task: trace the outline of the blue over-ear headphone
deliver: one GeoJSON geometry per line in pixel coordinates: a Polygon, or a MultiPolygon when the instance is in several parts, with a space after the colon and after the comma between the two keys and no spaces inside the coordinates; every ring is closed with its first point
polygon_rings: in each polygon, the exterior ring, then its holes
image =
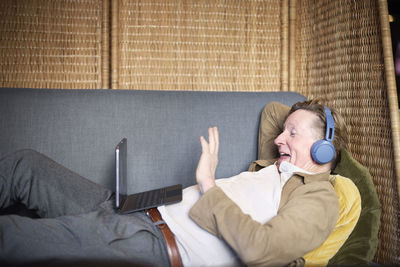
{"type": "Polygon", "coordinates": [[[318,163],[319,164],[324,164],[329,162],[332,161],[335,155],[335,148],[332,142],[333,142],[335,126],[334,120],[331,112],[329,108],[325,106],[326,128],[326,132],[325,139],[319,140],[314,143],[311,148],[311,155],[314,161],[318,163]]]}

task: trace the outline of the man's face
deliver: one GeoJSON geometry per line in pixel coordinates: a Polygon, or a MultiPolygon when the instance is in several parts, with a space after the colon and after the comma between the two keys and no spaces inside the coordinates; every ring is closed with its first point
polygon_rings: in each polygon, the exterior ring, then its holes
{"type": "Polygon", "coordinates": [[[317,129],[315,129],[315,122],[319,119],[317,115],[310,111],[300,109],[294,112],[286,119],[283,132],[273,141],[278,147],[280,157],[277,163],[278,169],[281,161],[287,161],[292,164],[307,171],[314,172],[318,172],[320,166],[312,159],[310,151],[313,143],[322,138],[318,136],[317,129]]]}

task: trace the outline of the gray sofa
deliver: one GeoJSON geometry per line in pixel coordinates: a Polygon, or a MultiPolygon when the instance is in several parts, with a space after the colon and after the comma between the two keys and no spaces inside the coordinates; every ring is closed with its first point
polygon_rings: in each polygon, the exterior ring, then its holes
{"type": "Polygon", "coordinates": [[[249,165],[257,156],[257,140],[259,119],[263,106],[272,101],[278,101],[288,105],[306,99],[302,95],[290,92],[220,92],[97,90],[61,90],[6,88],[0,88],[0,157],[18,149],[31,148],[45,154],[79,174],[111,189],[115,187],[114,179],[115,175],[114,149],[117,143],[125,136],[128,140],[128,163],[129,193],[145,190],[180,182],[185,187],[195,183],[194,173],[201,151],[199,135],[207,136],[207,127],[215,125],[219,127],[221,143],[220,148],[220,158],[217,174],[219,178],[231,176],[247,169],[249,165]]]}
{"type": "MultiPolygon", "coordinates": [[[[34,149],[49,156],[77,173],[113,190],[115,186],[115,160],[114,149],[117,143],[125,136],[128,140],[128,194],[181,182],[184,187],[195,184],[195,171],[201,152],[199,135],[207,136],[207,127],[215,125],[219,127],[220,135],[219,165],[216,174],[217,178],[228,177],[248,169],[250,163],[257,158],[258,129],[261,112],[264,106],[274,100],[290,106],[296,102],[305,100],[305,96],[290,92],[217,92],[165,91],[89,90],[59,90],[8,88],[0,88],[0,158],[13,151],[27,148],[34,149]]],[[[372,261],[376,250],[381,208],[372,179],[367,169],[353,159],[347,151],[342,151],[341,160],[336,168],[335,172],[352,179],[361,192],[363,209],[358,223],[352,234],[329,264],[336,265],[358,264],[363,266],[372,261]]],[[[29,216],[36,215],[19,206],[0,213],[16,213],[29,216]]]]}

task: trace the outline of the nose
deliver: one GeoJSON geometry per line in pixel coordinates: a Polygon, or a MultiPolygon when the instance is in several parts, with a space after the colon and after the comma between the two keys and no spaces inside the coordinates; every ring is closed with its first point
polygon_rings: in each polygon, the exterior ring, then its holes
{"type": "Polygon", "coordinates": [[[280,145],[284,144],[284,132],[281,133],[281,134],[276,137],[274,141],[275,145],[279,146],[280,145]]]}

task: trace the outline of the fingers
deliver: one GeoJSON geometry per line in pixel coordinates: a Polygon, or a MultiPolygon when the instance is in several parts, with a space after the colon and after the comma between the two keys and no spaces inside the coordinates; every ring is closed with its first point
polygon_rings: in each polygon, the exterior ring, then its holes
{"type": "Polygon", "coordinates": [[[209,142],[209,151],[210,153],[214,153],[215,149],[215,135],[213,127],[209,127],[211,128],[208,128],[209,142]]]}
{"type": "Polygon", "coordinates": [[[218,154],[219,148],[219,135],[218,128],[216,127],[210,127],[209,129],[208,127],[209,143],[208,143],[202,135],[200,138],[200,140],[203,152],[208,152],[214,154],[218,154]]]}
{"type": "Polygon", "coordinates": [[[213,144],[212,151],[213,149],[213,153],[218,154],[219,148],[219,135],[218,128],[216,127],[212,127],[213,144]]]}

